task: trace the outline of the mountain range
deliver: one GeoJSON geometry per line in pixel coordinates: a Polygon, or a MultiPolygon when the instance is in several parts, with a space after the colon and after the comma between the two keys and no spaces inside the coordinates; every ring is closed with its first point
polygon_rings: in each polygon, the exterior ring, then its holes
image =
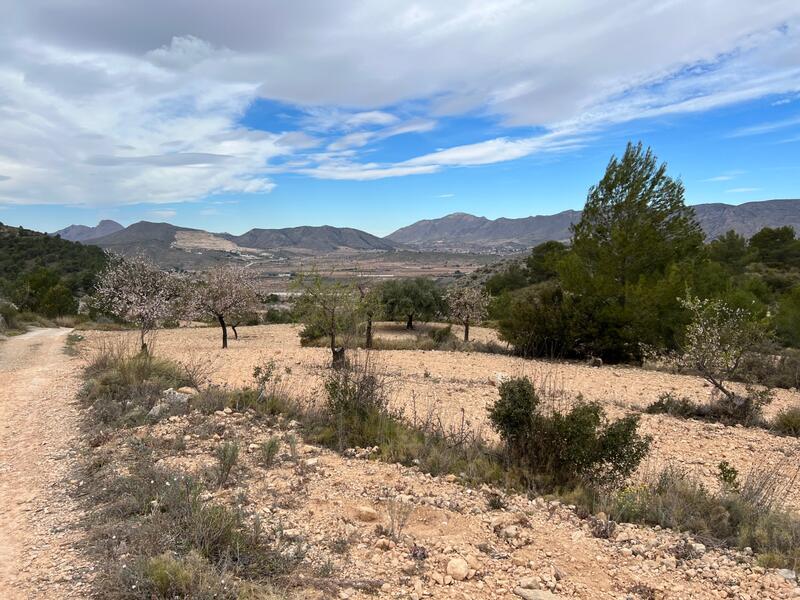
{"type": "MultiPolygon", "coordinates": [[[[397,230],[385,238],[389,240],[425,250],[492,252],[523,250],[549,240],[566,241],[570,238],[570,225],[580,219],[582,211],[568,210],[552,215],[511,219],[499,218],[494,220],[463,213],[454,213],[438,219],[420,221],[397,230]]],[[[720,203],[699,204],[693,206],[697,220],[708,238],[713,240],[731,229],[748,238],[764,227],[792,226],[800,234],[800,199],[782,199],[747,203],[739,205],[731,205],[720,203]]]]}
{"type": "Polygon", "coordinates": [[[115,233],[124,229],[122,225],[112,220],[102,220],[94,227],[73,224],[52,234],[57,235],[66,240],[77,242],[85,242],[106,236],[115,233]]]}
{"type": "MultiPolygon", "coordinates": [[[[357,229],[326,226],[316,227],[307,226],[278,229],[253,229],[241,235],[214,233],[162,223],[138,222],[124,228],[114,221],[102,221],[95,227],[74,225],[56,232],[64,239],[89,243],[120,253],[145,253],[165,264],[178,267],[187,265],[187,255],[202,256],[204,262],[213,257],[222,258],[232,253],[245,257],[277,257],[289,255],[309,255],[339,252],[386,251],[408,249],[431,251],[502,253],[521,251],[548,240],[567,241],[570,236],[570,225],[580,219],[581,211],[568,210],[553,215],[491,219],[464,213],[455,213],[436,219],[418,221],[381,238],[357,229]]],[[[792,226],[800,233],[800,200],[786,199],[731,205],[719,203],[694,205],[696,216],[708,239],[713,239],[732,229],[748,238],[764,227],[792,226]]]]}

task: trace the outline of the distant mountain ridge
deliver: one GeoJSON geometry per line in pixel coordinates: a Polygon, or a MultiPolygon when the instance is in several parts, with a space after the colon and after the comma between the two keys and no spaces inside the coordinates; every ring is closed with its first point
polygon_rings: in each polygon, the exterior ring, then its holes
{"type": "Polygon", "coordinates": [[[220,261],[235,255],[245,258],[267,257],[273,255],[329,253],[339,251],[384,251],[398,249],[401,245],[356,229],[325,226],[315,227],[310,226],[281,229],[253,229],[241,235],[233,235],[226,233],[215,233],[163,223],[141,221],[105,236],[88,240],[88,242],[119,254],[145,254],[163,266],[173,268],[194,268],[220,261]]]}
{"type": "MultiPolygon", "coordinates": [[[[570,225],[580,219],[582,211],[568,210],[552,215],[490,219],[465,213],[455,213],[436,219],[421,220],[381,238],[358,229],[327,226],[306,226],[276,229],[255,228],[241,235],[208,232],[169,224],[141,221],[124,228],[114,221],[103,221],[96,227],[73,225],[57,232],[64,239],[89,243],[123,254],[144,253],[164,265],[179,268],[206,264],[211,260],[224,260],[232,254],[247,256],[318,254],[342,251],[387,251],[403,249],[488,253],[502,253],[522,251],[549,240],[567,241],[570,237],[570,225]],[[104,235],[97,235],[109,229],[113,231],[104,235]]],[[[701,204],[693,206],[698,220],[708,239],[713,239],[732,229],[748,238],[764,227],[793,226],[800,235],[800,199],[782,199],[731,205],[720,203],[701,204]]]]}
{"type": "Polygon", "coordinates": [[[112,220],[102,220],[94,227],[73,224],[50,235],[57,235],[66,240],[77,242],[83,242],[100,238],[115,233],[124,229],[122,225],[112,220]]]}
{"type": "Polygon", "coordinates": [[[292,228],[276,229],[253,229],[241,235],[220,234],[219,236],[234,242],[241,247],[264,249],[304,249],[325,252],[344,248],[356,250],[392,250],[397,248],[398,244],[378,237],[363,231],[351,228],[341,228],[329,226],[301,226],[292,228]]]}
{"type": "MultiPolygon", "coordinates": [[[[499,218],[493,220],[464,213],[454,213],[438,219],[422,220],[400,229],[388,235],[386,239],[424,250],[495,252],[523,250],[549,240],[566,241],[570,238],[570,225],[580,219],[582,211],[568,210],[553,215],[518,218],[499,218]]],[[[708,239],[713,239],[732,229],[748,238],[764,227],[793,226],[800,235],[800,199],[779,199],[734,205],[719,203],[693,205],[697,219],[708,239]]]]}

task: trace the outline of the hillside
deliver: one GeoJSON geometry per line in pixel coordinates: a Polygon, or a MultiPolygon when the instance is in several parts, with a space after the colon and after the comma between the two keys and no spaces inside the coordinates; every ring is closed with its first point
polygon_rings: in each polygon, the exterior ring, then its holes
{"type": "MultiPolygon", "coordinates": [[[[518,249],[525,249],[545,241],[554,240],[564,241],[570,238],[569,226],[580,219],[581,211],[568,210],[549,216],[538,216],[514,219],[500,218],[493,220],[462,213],[456,213],[437,219],[420,221],[392,232],[386,239],[426,250],[512,251],[518,249]]],[[[770,200],[734,206],[720,203],[694,205],[698,221],[709,239],[713,239],[732,229],[748,237],[764,227],[790,225],[800,232],[800,200],[770,200]]]]}
{"type": "Polygon", "coordinates": [[[63,239],[75,242],[84,242],[106,236],[120,231],[125,228],[114,220],[101,220],[97,226],[93,227],[74,224],[52,233],[53,236],[59,236],[63,239]]]}
{"type": "Polygon", "coordinates": [[[16,279],[42,266],[82,288],[88,275],[97,271],[106,263],[104,253],[97,247],[87,246],[50,236],[46,234],[18,227],[7,226],[0,223],[0,286],[16,279]]]}
{"type": "Polygon", "coordinates": [[[100,238],[92,239],[90,243],[120,254],[144,254],[165,268],[184,269],[206,268],[216,263],[238,257],[248,260],[256,258],[271,259],[296,255],[319,254],[341,251],[388,251],[401,246],[356,229],[325,226],[319,227],[299,227],[283,229],[253,229],[240,236],[223,233],[214,233],[162,223],[141,221],[119,231],[100,238]]]}
{"type": "Polygon", "coordinates": [[[525,249],[548,240],[565,240],[569,238],[569,225],[580,218],[580,212],[571,210],[547,216],[535,216],[517,219],[509,218],[500,218],[492,220],[463,213],[455,213],[439,219],[420,221],[396,231],[385,238],[392,241],[431,250],[478,250],[511,251],[525,249]]]}
{"type": "Polygon", "coordinates": [[[323,252],[334,251],[343,248],[357,250],[392,250],[398,247],[397,243],[379,238],[363,231],[351,228],[340,228],[328,226],[313,227],[309,226],[280,229],[253,229],[240,236],[225,234],[220,235],[242,247],[262,249],[282,249],[307,250],[323,252]]]}

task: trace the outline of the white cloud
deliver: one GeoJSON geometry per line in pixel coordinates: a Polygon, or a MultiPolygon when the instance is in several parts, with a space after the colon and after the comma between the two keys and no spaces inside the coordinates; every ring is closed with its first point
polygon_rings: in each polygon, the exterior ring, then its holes
{"type": "Polygon", "coordinates": [[[770,133],[792,127],[800,126],[800,115],[776,121],[768,122],[746,127],[739,128],[730,134],[730,137],[741,137],[759,135],[770,133]]]}
{"type": "Polygon", "coordinates": [[[451,193],[443,193],[445,194],[440,194],[436,196],[439,198],[445,199],[447,198],[451,198],[455,196],[455,194],[451,193]]]}
{"type": "MultiPolygon", "coordinates": [[[[700,111],[772,95],[794,98],[800,90],[800,5],[794,0],[731,3],[727,0],[591,0],[526,2],[522,0],[474,0],[413,4],[398,0],[334,3],[233,0],[229,2],[88,0],[26,0],[7,7],[0,32],[0,203],[110,204],[179,202],[226,193],[267,193],[276,186],[271,176],[285,171],[332,179],[370,179],[436,172],[446,168],[483,165],[579,147],[604,127],[637,119],[700,111]],[[539,132],[511,138],[495,127],[480,140],[384,164],[365,158],[376,143],[404,133],[432,133],[444,116],[468,114],[539,132]],[[255,131],[240,124],[243,114],[258,97],[285,103],[292,116],[273,132],[255,131]]],[[[752,125],[737,134],[754,135],[795,125],[779,122],[752,125]]]]}
{"type": "Polygon", "coordinates": [[[740,187],[736,188],[732,188],[725,191],[728,193],[748,193],[760,191],[761,188],[755,187],[740,187]]]}

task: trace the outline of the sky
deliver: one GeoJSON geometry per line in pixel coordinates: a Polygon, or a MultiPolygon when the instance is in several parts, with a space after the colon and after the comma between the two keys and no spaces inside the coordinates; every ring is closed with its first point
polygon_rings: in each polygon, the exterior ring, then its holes
{"type": "Polygon", "coordinates": [[[125,225],[144,219],[238,234],[250,229],[324,224],[355,227],[381,236],[420,219],[467,212],[492,218],[548,214],[582,207],[589,187],[599,180],[611,155],[623,153],[627,141],[643,141],[685,183],[688,204],[800,197],[800,3],[795,0],[502,0],[415,2],[395,0],[336,1],[284,0],[0,0],[0,222],[46,231],[110,218],[125,225]]]}

